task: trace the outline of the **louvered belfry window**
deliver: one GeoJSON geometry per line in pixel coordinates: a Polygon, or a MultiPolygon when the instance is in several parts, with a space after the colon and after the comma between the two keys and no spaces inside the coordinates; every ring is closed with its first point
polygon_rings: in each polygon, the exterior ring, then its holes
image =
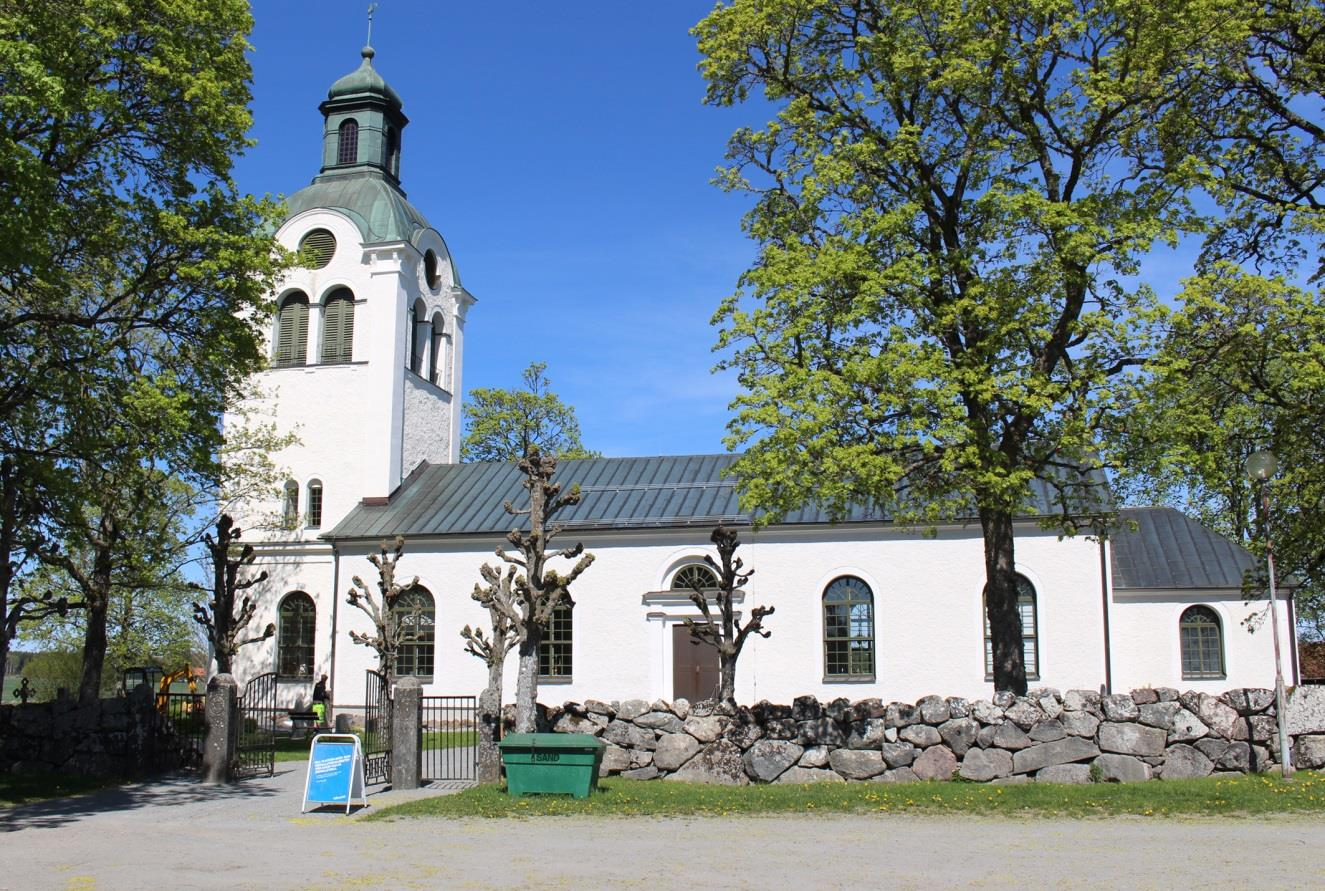
{"type": "Polygon", "coordinates": [[[329,296],[324,306],[321,362],[325,364],[338,364],[352,362],[352,352],[354,321],[354,300],[352,292],[345,288],[339,288],[329,296]]]}
{"type": "Polygon", "coordinates": [[[326,267],[330,262],[335,252],[336,244],[334,235],[328,229],[320,228],[309,232],[301,239],[298,250],[308,258],[309,268],[318,269],[326,267]]]}
{"type": "Polygon", "coordinates": [[[348,119],[340,124],[338,132],[338,142],[337,165],[343,165],[353,164],[357,162],[358,150],[358,124],[354,119],[348,119]]]}
{"type": "Polygon", "coordinates": [[[309,307],[307,295],[297,292],[284,298],[281,302],[278,312],[274,365],[279,366],[305,365],[307,356],[308,311],[309,307]]]}

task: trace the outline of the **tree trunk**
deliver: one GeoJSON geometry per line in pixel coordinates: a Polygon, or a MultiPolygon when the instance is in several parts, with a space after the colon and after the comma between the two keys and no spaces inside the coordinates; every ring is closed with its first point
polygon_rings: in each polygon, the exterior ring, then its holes
{"type": "Polygon", "coordinates": [[[498,783],[501,778],[501,762],[500,751],[497,744],[500,737],[504,658],[489,665],[488,685],[479,697],[478,720],[479,740],[477,758],[478,781],[482,783],[498,783]]]}
{"type": "Polygon", "coordinates": [[[1021,619],[1017,606],[1017,594],[1012,517],[1010,511],[982,509],[980,515],[983,534],[986,576],[985,598],[992,645],[993,675],[995,690],[1024,695],[1027,691],[1021,619]]]}
{"type": "Polygon", "coordinates": [[[720,689],[721,700],[725,703],[735,705],[734,690],[737,660],[735,655],[728,655],[719,650],[721,684],[720,689]]]}
{"type": "Polygon", "coordinates": [[[6,677],[7,659],[10,648],[10,640],[7,631],[3,626],[4,613],[0,613],[0,698],[2,698],[6,677]]]}
{"type": "Polygon", "coordinates": [[[79,702],[85,704],[97,701],[101,695],[102,677],[107,646],[107,617],[110,601],[112,566],[111,544],[98,544],[95,548],[93,569],[90,580],[90,590],[85,592],[87,622],[86,627],[79,694],[79,702]]]}
{"type": "Polygon", "coordinates": [[[538,694],[539,652],[543,629],[532,622],[526,626],[526,635],[519,648],[519,655],[516,700],[515,733],[532,733],[537,731],[536,703],[538,694]]]}

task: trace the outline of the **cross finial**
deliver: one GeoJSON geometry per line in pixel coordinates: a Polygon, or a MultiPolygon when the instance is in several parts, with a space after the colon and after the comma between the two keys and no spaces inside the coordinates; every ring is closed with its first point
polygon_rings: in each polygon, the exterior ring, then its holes
{"type": "Polygon", "coordinates": [[[365,44],[371,46],[371,36],[374,13],[378,7],[378,3],[374,2],[369,4],[367,12],[368,18],[367,40],[365,44]]]}

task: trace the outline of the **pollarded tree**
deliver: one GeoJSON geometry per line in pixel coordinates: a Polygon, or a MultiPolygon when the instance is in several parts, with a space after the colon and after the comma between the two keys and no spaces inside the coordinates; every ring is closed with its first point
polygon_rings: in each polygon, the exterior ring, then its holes
{"type": "Polygon", "coordinates": [[[735,617],[734,600],[736,592],[745,586],[754,570],[742,571],[743,561],[734,555],[739,545],[737,530],[719,525],[710,536],[719,553],[719,562],[706,554],[704,560],[716,575],[717,587],[709,590],[698,584],[692,584],[690,597],[703,615],[703,620],[685,619],[685,625],[689,629],[694,645],[709,645],[717,650],[720,670],[720,697],[723,702],[733,705],[737,662],[750,633],[766,638],[772,633],[762,627],[763,619],[776,611],[774,607],[757,606],[752,608],[748,619],[743,623],[735,617]],[[716,601],[719,615],[715,620],[709,603],[710,594],[716,601]]]}
{"type": "Polygon", "coordinates": [[[396,581],[397,566],[405,546],[405,539],[398,535],[393,543],[382,540],[378,553],[367,558],[378,570],[377,593],[376,598],[358,575],[352,578],[353,587],[347,592],[347,603],[362,611],[373,622],[374,630],[370,635],[351,630],[350,637],[355,643],[371,647],[378,653],[379,671],[391,681],[396,678],[397,658],[402,643],[409,642],[411,634],[417,634],[421,623],[421,616],[401,616],[397,605],[401,597],[418,586],[419,580],[417,576],[403,586],[396,581]]]}
{"type": "Polygon", "coordinates": [[[465,650],[483,660],[488,670],[488,683],[479,699],[479,716],[478,774],[480,782],[496,782],[500,780],[500,752],[496,745],[501,718],[504,663],[507,655],[516,643],[516,636],[508,613],[503,610],[502,604],[514,602],[517,567],[511,564],[504,575],[499,569],[485,564],[479,569],[485,583],[476,585],[471,597],[488,610],[491,627],[490,632],[465,626],[460,634],[466,642],[465,650]]]}
{"type": "MultiPolygon", "coordinates": [[[[560,524],[551,524],[552,518],[563,509],[578,504],[581,498],[578,485],[563,495],[561,485],[551,481],[558,465],[555,457],[541,454],[535,446],[519,463],[530,500],[528,508],[518,509],[508,500],[503,506],[509,514],[528,516],[528,530],[512,529],[505,538],[520,553],[517,557],[499,547],[495,554],[517,572],[510,581],[492,586],[485,594],[489,610],[498,612],[509,627],[519,654],[515,726],[516,732],[534,732],[536,728],[536,710],[541,642],[555,610],[561,602],[573,606],[569,586],[593,563],[594,555],[584,553],[581,542],[567,549],[548,551],[550,544],[562,531],[560,524]],[[547,561],[556,558],[577,560],[565,575],[547,567],[547,561]]],[[[499,573],[485,567],[494,577],[499,573]]]]}
{"type": "Polygon", "coordinates": [[[206,605],[194,602],[194,620],[203,628],[214,653],[219,674],[232,674],[234,658],[243,646],[268,639],[275,634],[275,625],[271,622],[255,636],[243,637],[245,630],[256,613],[256,603],[244,592],[267,579],[268,575],[265,570],[250,578],[240,579],[241,570],[253,564],[256,554],[251,544],[238,545],[242,532],[229,515],[223,514],[216,523],[214,536],[207,534],[204,539],[212,567],[211,600],[206,605]],[[241,594],[238,612],[234,609],[241,594]]]}
{"type": "Polygon", "coordinates": [[[1098,429],[1115,408],[1116,385],[1150,350],[1146,320],[1155,296],[1134,278],[1140,260],[1158,242],[1197,224],[1185,191],[1162,174],[1170,147],[1184,153],[1192,141],[1169,112],[1196,96],[1210,56],[1223,51],[1224,30],[1210,21],[1238,23],[1245,5],[1231,0],[1064,3],[1048,0],[1003,0],[973,5],[922,0],[732,0],[718,7],[696,27],[709,104],[734,106],[761,88],[778,117],[761,129],[740,129],[731,137],[722,185],[756,197],[743,225],[760,246],[756,261],[717,312],[724,367],[736,370],[742,385],[728,443],[747,448],[735,466],[744,504],[768,519],[811,502],[841,516],[853,506],[872,506],[907,524],[927,526],[974,513],[981,522],[995,689],[1025,692],[1026,678],[1016,592],[1014,518],[1036,506],[1036,489],[1048,487],[1054,513],[1040,519],[1069,533],[1102,508],[1096,500],[1098,429]]]}

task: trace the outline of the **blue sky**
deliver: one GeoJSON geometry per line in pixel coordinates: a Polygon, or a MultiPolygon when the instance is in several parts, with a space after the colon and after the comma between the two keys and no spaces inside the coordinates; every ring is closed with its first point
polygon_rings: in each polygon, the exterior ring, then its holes
{"type": "MultiPolygon", "coordinates": [[[[588,0],[562,4],[516,0],[498,5],[381,0],[372,29],[376,68],[402,97],[410,123],[403,134],[402,183],[410,199],[445,237],[467,288],[480,299],[467,319],[464,388],[516,386],[530,361],[546,361],[554,389],[578,410],[585,444],[610,456],[720,452],[735,378],[713,374],[715,330],[709,320],[755,252],[738,227],[748,199],[724,193],[709,183],[733,128],[759,121],[756,110],[705,107],[695,42],[687,31],[712,8],[711,0],[669,0],[652,3],[588,0]],[[525,333],[536,314],[546,334],[532,341],[525,333]]],[[[255,146],[236,166],[240,187],[258,194],[288,195],[309,182],[319,169],[321,124],[317,106],[334,80],[358,66],[366,27],[366,0],[256,0],[253,36],[255,146]]]]}

